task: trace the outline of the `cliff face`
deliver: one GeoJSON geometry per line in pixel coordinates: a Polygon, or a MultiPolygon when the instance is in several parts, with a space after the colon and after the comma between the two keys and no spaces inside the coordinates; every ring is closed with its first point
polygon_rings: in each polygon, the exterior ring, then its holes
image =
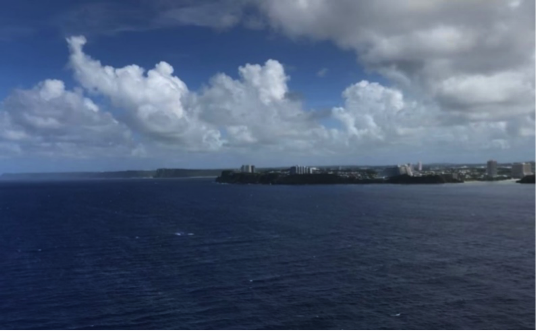
{"type": "Polygon", "coordinates": [[[525,176],[521,179],[517,181],[517,183],[528,184],[535,184],[535,175],[527,175],[529,176],[525,176]]]}

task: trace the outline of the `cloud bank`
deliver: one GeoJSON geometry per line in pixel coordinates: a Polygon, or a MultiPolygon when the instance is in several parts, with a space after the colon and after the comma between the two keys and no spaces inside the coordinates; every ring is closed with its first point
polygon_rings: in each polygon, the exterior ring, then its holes
{"type": "MultiPolygon", "coordinates": [[[[355,51],[357,63],[388,78],[389,86],[367,81],[359,81],[342,91],[343,105],[324,111],[305,109],[301,101],[293,97],[288,85],[292,80],[280,62],[272,58],[261,64],[245,64],[238,68],[238,79],[221,72],[210,78],[202,89],[193,92],[167,62],[159,62],[149,71],[135,64],[117,68],[103,64],[84,52],[86,37],[68,37],[69,64],[78,85],[72,90],[67,89],[62,81],[51,79],[39,83],[31,90],[14,90],[0,105],[0,152],[4,157],[31,154],[70,157],[100,157],[110,155],[165,158],[170,153],[232,153],[236,155],[253,155],[278,161],[283,156],[326,157],[341,160],[372,158],[379,153],[422,153],[471,155],[478,151],[489,151],[489,155],[510,150],[529,159],[534,157],[534,2],[530,1],[387,1],[381,0],[372,2],[352,1],[301,0],[289,2],[273,1],[209,4],[174,7],[173,3],[160,3],[166,10],[166,24],[197,25],[215,28],[230,28],[239,24],[258,29],[270,29],[294,39],[306,38],[315,41],[330,41],[342,48],[355,51]],[[209,19],[219,13],[220,20],[209,19]]],[[[317,76],[324,76],[328,70],[321,69],[317,76]]]]}
{"type": "Polygon", "coordinates": [[[267,1],[261,3],[260,7],[271,27],[292,38],[302,38],[331,41],[342,48],[354,50],[359,63],[370,70],[380,73],[402,89],[430,99],[443,110],[471,120],[488,120],[509,119],[512,115],[529,114],[534,111],[534,1],[516,1],[474,0],[470,1],[450,0],[428,1],[424,0],[398,1],[381,0],[372,2],[354,1],[304,0],[291,2],[267,1]]]}

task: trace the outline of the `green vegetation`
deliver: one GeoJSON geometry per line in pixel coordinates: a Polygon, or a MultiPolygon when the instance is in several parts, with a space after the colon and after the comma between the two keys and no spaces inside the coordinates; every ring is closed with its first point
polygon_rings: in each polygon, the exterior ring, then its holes
{"type": "Polygon", "coordinates": [[[393,184],[430,184],[453,183],[460,183],[464,181],[456,179],[452,176],[446,175],[431,175],[419,177],[414,177],[407,175],[401,175],[399,176],[392,177],[387,180],[388,183],[393,184]]]}
{"type": "Polygon", "coordinates": [[[535,184],[535,175],[527,175],[529,176],[525,176],[521,179],[517,181],[517,183],[528,184],[535,184]]]}
{"type": "Polygon", "coordinates": [[[458,183],[463,182],[446,175],[437,175],[418,177],[413,177],[406,175],[397,176],[386,179],[359,179],[355,177],[345,177],[334,174],[325,173],[315,174],[291,175],[287,175],[279,173],[236,173],[232,171],[223,171],[220,176],[216,178],[216,182],[220,183],[239,184],[258,184],[281,185],[307,185],[330,184],[423,184],[458,183]]]}
{"type": "Polygon", "coordinates": [[[477,180],[480,181],[498,181],[509,180],[512,178],[509,176],[500,176],[492,177],[486,176],[477,180]]]}

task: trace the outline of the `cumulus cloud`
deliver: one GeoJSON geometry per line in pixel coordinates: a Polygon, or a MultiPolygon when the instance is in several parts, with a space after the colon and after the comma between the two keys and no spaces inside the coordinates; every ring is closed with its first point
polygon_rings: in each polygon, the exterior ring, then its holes
{"type": "Polygon", "coordinates": [[[59,80],[45,80],[29,90],[14,90],[3,102],[0,107],[0,144],[3,151],[9,154],[18,154],[28,153],[40,155],[48,155],[78,157],[89,157],[97,155],[111,155],[116,154],[129,155],[135,144],[131,139],[131,132],[125,125],[120,123],[109,113],[101,111],[95,103],[82,95],[81,91],[70,91],[66,89],[64,83],[59,80]]]}
{"type": "Polygon", "coordinates": [[[442,110],[464,113],[471,120],[490,120],[534,112],[534,1],[513,1],[477,0],[468,2],[456,0],[423,1],[397,1],[381,0],[372,2],[354,1],[304,0],[291,2],[267,1],[260,3],[259,8],[267,17],[272,28],[292,38],[305,38],[331,41],[343,48],[354,50],[361,64],[380,73],[405,90],[431,99],[439,105],[442,110]]]}
{"type": "Polygon", "coordinates": [[[394,134],[397,127],[402,124],[397,121],[399,114],[405,107],[402,93],[397,90],[384,87],[377,83],[370,83],[367,81],[362,81],[349,87],[342,93],[345,100],[345,106],[342,108],[334,108],[334,117],[340,120],[343,124],[350,137],[354,137],[361,141],[385,141],[389,138],[388,135],[394,134]]]}
{"type": "Polygon", "coordinates": [[[263,65],[254,65],[248,64],[239,68],[239,79],[235,80],[224,74],[217,75],[211,79],[209,86],[199,93],[196,104],[204,121],[221,127],[225,130],[228,140],[227,144],[231,146],[235,145],[252,144],[269,146],[280,149],[285,147],[314,143],[314,136],[324,134],[324,128],[311,118],[310,113],[303,110],[301,102],[295,98],[289,98],[289,90],[287,84],[289,78],[285,73],[282,64],[274,60],[269,60],[263,65]]]}
{"type": "MultiPolygon", "coordinates": [[[[442,111],[433,121],[441,121],[445,127],[483,121],[521,121],[534,112],[534,2],[526,0],[505,1],[499,0],[445,0],[431,1],[423,0],[399,1],[381,0],[370,2],[348,0],[252,1],[168,1],[143,2],[141,6],[124,8],[113,5],[92,5],[79,11],[81,15],[67,15],[77,18],[71,21],[84,23],[88,30],[94,25],[113,31],[162,28],[180,25],[193,25],[225,30],[237,25],[258,29],[270,28],[294,39],[303,38],[320,41],[330,41],[342,48],[354,50],[359,64],[382,75],[405,94],[411,95],[427,106],[442,111]]],[[[325,67],[316,73],[320,78],[327,72],[325,67]]],[[[216,132],[206,126],[205,130],[215,137],[216,132]]],[[[220,136],[215,147],[225,144],[220,136]]]]}
{"type": "Polygon", "coordinates": [[[189,92],[186,84],[173,74],[173,67],[165,62],[158,63],[155,68],[147,71],[136,65],[131,65],[118,69],[108,66],[104,66],[98,61],[91,58],[83,52],[83,46],[86,42],[85,37],[70,37],[68,41],[71,53],[70,58],[70,64],[79,83],[88,91],[108,97],[113,106],[126,111],[126,119],[129,125],[138,131],[160,142],[167,142],[181,145],[186,149],[217,149],[221,144],[219,131],[199,121],[197,107],[188,107],[189,92]]]}
{"type": "Polygon", "coordinates": [[[148,72],[136,65],[131,65],[121,68],[115,68],[103,65],[83,52],[83,46],[87,41],[82,37],[71,37],[68,41],[71,53],[70,64],[77,80],[88,92],[108,97],[113,106],[125,112],[126,123],[133,129],[153,141],[170,148],[194,151],[212,151],[233,148],[253,148],[263,145],[267,148],[278,149],[312,147],[314,141],[327,135],[325,129],[313,119],[308,112],[304,111],[300,101],[289,97],[288,79],[282,64],[275,60],[268,60],[263,65],[247,64],[238,68],[239,79],[233,79],[225,74],[219,74],[211,78],[208,85],[199,92],[189,91],[186,85],[181,79],[173,75],[173,67],[165,62],[161,62],[148,72]]]}
{"type": "MultiPolygon", "coordinates": [[[[438,10],[450,11],[448,3],[417,2],[393,5],[403,12],[423,13],[426,22],[403,21],[407,26],[371,26],[366,28],[353,21],[342,23],[340,17],[334,21],[332,15],[347,15],[363,5],[356,2],[326,2],[318,1],[285,2],[287,11],[279,7],[283,2],[262,3],[263,8],[272,26],[290,36],[332,40],[342,47],[353,48],[364,65],[393,79],[390,86],[364,80],[348,86],[341,94],[343,102],[341,106],[321,111],[306,109],[302,101],[289,87],[291,79],[280,62],[272,58],[261,64],[246,64],[239,67],[236,79],[225,73],[216,74],[199,90],[191,91],[169,63],[159,62],[149,71],[135,64],[117,68],[104,64],[84,52],[86,37],[68,37],[69,65],[79,86],[71,91],[59,80],[45,80],[29,90],[15,90],[0,105],[0,154],[14,156],[29,153],[58,156],[85,157],[108,155],[151,156],[166,158],[171,152],[236,153],[274,159],[299,156],[348,158],[371,157],[381,152],[402,154],[418,151],[422,153],[473,152],[477,150],[505,150],[526,147],[534,142],[534,87],[530,79],[535,74],[527,70],[528,62],[507,61],[494,67],[495,60],[487,58],[481,63],[470,60],[477,52],[474,45],[482,42],[482,31],[470,29],[469,24],[450,25],[442,21],[433,29],[438,10]]],[[[387,4],[380,1],[363,11],[389,17],[392,10],[380,11],[387,4]]],[[[495,36],[488,44],[502,43],[504,38],[495,36]]],[[[512,53],[524,58],[520,47],[512,53]]],[[[507,6],[510,11],[524,7],[522,2],[517,7],[507,6]]],[[[501,51],[502,56],[510,56],[510,52],[501,51]]]]}

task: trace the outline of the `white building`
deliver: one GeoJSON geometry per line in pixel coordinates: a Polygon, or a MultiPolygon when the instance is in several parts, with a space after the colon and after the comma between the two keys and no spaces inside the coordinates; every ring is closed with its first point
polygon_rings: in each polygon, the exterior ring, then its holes
{"type": "Polygon", "coordinates": [[[304,166],[292,166],[290,169],[290,174],[311,174],[313,173],[312,168],[304,166]]]}
{"type": "Polygon", "coordinates": [[[410,176],[413,176],[413,168],[411,164],[407,164],[409,165],[406,165],[406,174],[410,176]]]}
{"type": "Polygon", "coordinates": [[[384,169],[384,174],[386,177],[390,177],[402,175],[406,175],[413,176],[413,170],[411,166],[405,165],[397,165],[397,166],[389,168],[384,169]]]}
{"type": "Polygon", "coordinates": [[[497,161],[493,160],[489,160],[487,163],[487,174],[489,177],[493,177],[497,176],[497,161]]]}
{"type": "Polygon", "coordinates": [[[420,160],[418,163],[418,170],[419,172],[422,171],[422,163],[420,160]]]}
{"type": "Polygon", "coordinates": [[[514,178],[522,178],[527,175],[532,174],[531,164],[529,163],[513,163],[511,171],[513,179],[514,178]]]}
{"type": "Polygon", "coordinates": [[[247,173],[251,173],[255,172],[255,166],[251,165],[242,165],[241,168],[241,172],[247,173]]]}

